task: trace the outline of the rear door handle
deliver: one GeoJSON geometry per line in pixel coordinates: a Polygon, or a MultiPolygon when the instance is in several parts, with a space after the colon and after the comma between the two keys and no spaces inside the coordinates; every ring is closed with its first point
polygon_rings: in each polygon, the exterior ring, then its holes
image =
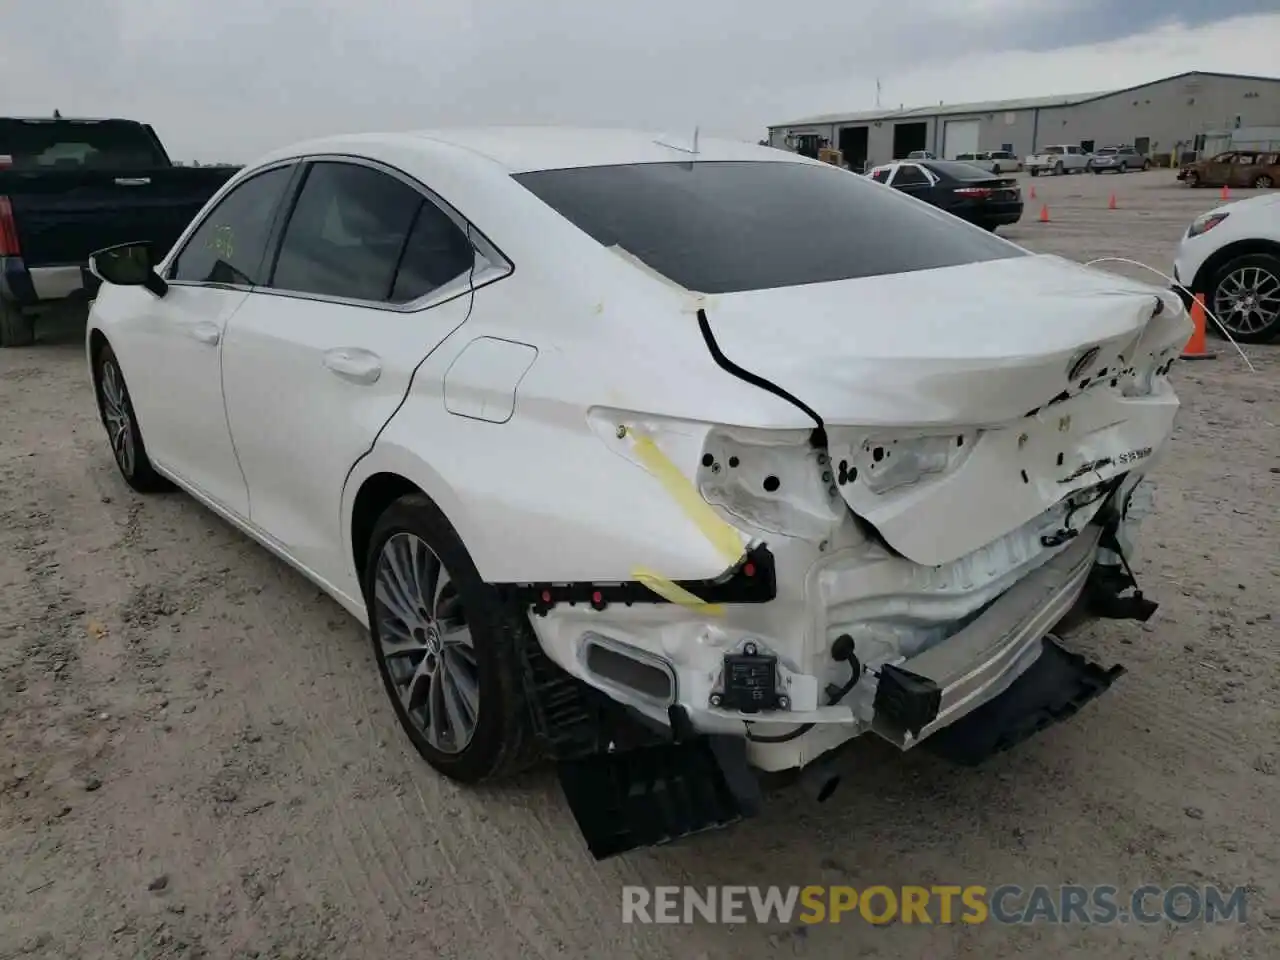
{"type": "Polygon", "coordinates": [[[342,378],[361,385],[370,385],[378,381],[381,374],[381,363],[378,356],[368,351],[356,348],[336,348],[325,353],[323,359],[324,366],[342,378]]]}
{"type": "Polygon", "coordinates": [[[121,186],[143,186],[150,185],[151,181],[151,177],[138,177],[134,178],[126,177],[119,177],[114,180],[115,184],[121,186]]]}
{"type": "Polygon", "coordinates": [[[215,324],[207,321],[191,324],[186,328],[191,337],[204,344],[215,345],[219,343],[221,336],[221,329],[215,324]]]}

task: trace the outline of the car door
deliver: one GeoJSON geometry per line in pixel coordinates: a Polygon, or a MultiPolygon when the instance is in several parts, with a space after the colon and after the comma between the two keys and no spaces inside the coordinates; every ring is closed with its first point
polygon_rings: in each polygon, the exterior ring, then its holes
{"type": "Polygon", "coordinates": [[[1213,157],[1204,164],[1200,174],[1202,182],[1211,186],[1226,185],[1229,181],[1231,169],[1236,155],[1232,153],[1224,153],[1213,157]]]}
{"type": "Polygon", "coordinates": [[[232,443],[223,402],[221,354],[227,322],[243,304],[252,285],[262,279],[261,270],[268,237],[295,169],[286,163],[255,174],[235,185],[202,219],[161,270],[170,284],[163,299],[147,295],[144,306],[129,320],[128,360],[147,364],[137,375],[125,371],[151,459],[206,497],[239,517],[248,517],[248,495],[232,443]]]}
{"type": "Polygon", "coordinates": [[[1226,182],[1230,187],[1244,188],[1252,186],[1252,182],[1257,173],[1257,154],[1245,152],[1237,152],[1234,156],[1232,163],[1227,167],[1226,182]]]}
{"type": "Polygon", "coordinates": [[[477,260],[463,220],[412,180],[389,168],[350,159],[327,158],[310,161],[280,238],[265,286],[254,291],[231,319],[224,342],[223,369],[228,422],[248,487],[251,522],[297,562],[332,584],[345,574],[339,524],[341,497],[346,477],[402,402],[417,364],[467,319],[472,301],[471,276],[477,260]]]}

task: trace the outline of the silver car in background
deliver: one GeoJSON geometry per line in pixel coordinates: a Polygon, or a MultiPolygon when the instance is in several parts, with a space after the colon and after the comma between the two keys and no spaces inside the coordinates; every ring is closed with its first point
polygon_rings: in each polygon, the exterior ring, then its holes
{"type": "Polygon", "coordinates": [[[1151,161],[1131,146],[1120,145],[1103,147],[1096,150],[1093,156],[1091,167],[1095,174],[1107,171],[1113,171],[1122,174],[1131,170],[1148,170],[1151,166],[1151,161]]]}

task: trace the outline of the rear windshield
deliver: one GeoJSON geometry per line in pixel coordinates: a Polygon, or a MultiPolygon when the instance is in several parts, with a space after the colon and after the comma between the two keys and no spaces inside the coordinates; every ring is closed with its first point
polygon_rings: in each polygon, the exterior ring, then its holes
{"type": "Polygon", "coordinates": [[[0,157],[10,158],[11,169],[41,170],[46,169],[143,169],[166,166],[167,161],[155,138],[144,125],[126,121],[35,120],[0,119],[0,157]]]}
{"type": "Polygon", "coordinates": [[[1117,148],[1108,147],[1102,148],[1096,151],[1098,156],[1114,155],[1120,152],[1117,148]]]}
{"type": "Polygon", "coordinates": [[[793,162],[703,161],[600,166],[531,172],[514,175],[517,181],[605,247],[620,247],[675,283],[694,291],[713,294],[765,289],[922,270],[1025,255],[1020,248],[901,193],[830,165],[793,162]]]}
{"type": "Polygon", "coordinates": [[[1065,148],[1060,146],[1051,146],[1045,148],[1044,153],[1052,155],[1056,155],[1065,153],[1065,148]]]}

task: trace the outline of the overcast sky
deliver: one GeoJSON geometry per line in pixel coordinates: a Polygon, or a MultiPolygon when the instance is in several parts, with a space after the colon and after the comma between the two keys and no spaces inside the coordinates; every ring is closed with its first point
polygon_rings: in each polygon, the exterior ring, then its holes
{"type": "Polygon", "coordinates": [[[755,140],[767,124],[812,114],[875,107],[875,78],[881,78],[885,106],[1090,91],[1128,85],[1191,69],[1280,75],[1280,15],[1274,0],[895,0],[355,0],[9,0],[0,32],[0,88],[6,113],[127,116],[152,122],[175,157],[244,162],[273,147],[310,136],[345,131],[495,123],[575,123],[708,132],[755,140]]]}

